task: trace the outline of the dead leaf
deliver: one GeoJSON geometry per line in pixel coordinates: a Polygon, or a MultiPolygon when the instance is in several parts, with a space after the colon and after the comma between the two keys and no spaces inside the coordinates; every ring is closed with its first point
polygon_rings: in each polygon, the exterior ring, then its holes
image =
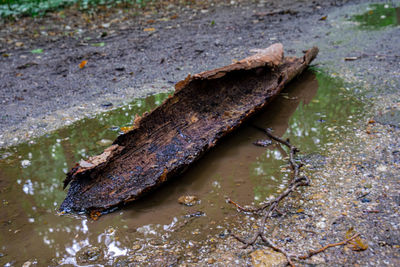
{"type": "Polygon", "coordinates": [[[174,15],[173,15],[169,18],[172,19],[177,19],[178,17],[178,15],[176,14],[174,15]]]}
{"type": "Polygon", "coordinates": [[[20,47],[24,46],[24,43],[22,42],[17,42],[16,41],[15,46],[20,47]]]}
{"type": "Polygon", "coordinates": [[[122,127],[120,128],[122,132],[126,133],[134,129],[134,126],[133,125],[131,126],[122,127]]]}
{"type": "Polygon", "coordinates": [[[98,220],[101,215],[102,214],[98,211],[91,211],[90,214],[90,218],[95,221],[98,220]]]}
{"type": "Polygon", "coordinates": [[[154,28],[144,28],[144,30],[142,31],[147,32],[151,32],[157,30],[154,28]]]}
{"type": "MultiPolygon", "coordinates": [[[[351,250],[356,251],[363,251],[367,249],[368,247],[368,245],[362,240],[360,236],[357,236],[357,237],[350,241],[349,241],[348,245],[351,250]]],[[[346,239],[348,239],[355,235],[356,233],[353,227],[350,227],[347,231],[345,237],[346,235],[346,239]]]]}
{"type": "Polygon", "coordinates": [[[327,15],[324,16],[319,19],[321,21],[325,21],[327,19],[327,15]]]}
{"type": "Polygon", "coordinates": [[[192,117],[190,119],[192,123],[194,123],[198,121],[198,117],[197,119],[196,115],[192,115],[192,117]]]}
{"type": "Polygon", "coordinates": [[[190,206],[194,206],[192,205],[198,204],[199,200],[197,196],[193,196],[186,195],[182,196],[178,198],[178,202],[183,205],[190,206]]]}
{"type": "Polygon", "coordinates": [[[86,60],[85,60],[81,61],[81,63],[79,64],[79,68],[81,69],[85,67],[88,61],[86,60]]]}

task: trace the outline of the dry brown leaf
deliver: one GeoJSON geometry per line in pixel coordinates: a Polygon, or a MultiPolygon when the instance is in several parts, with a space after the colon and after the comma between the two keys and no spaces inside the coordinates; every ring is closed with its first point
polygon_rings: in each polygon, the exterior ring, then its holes
{"type": "MultiPolygon", "coordinates": [[[[364,240],[362,240],[360,236],[357,236],[357,237],[350,241],[349,241],[348,245],[351,250],[356,251],[362,251],[367,249],[368,247],[364,240]]],[[[346,239],[348,239],[355,235],[356,233],[353,227],[351,227],[347,230],[346,235],[346,239]]]]}
{"type": "Polygon", "coordinates": [[[131,126],[122,127],[120,128],[122,132],[126,133],[130,131],[135,127],[133,125],[131,126]]]}
{"type": "Polygon", "coordinates": [[[90,218],[95,221],[98,220],[101,215],[102,214],[98,211],[91,211],[90,214],[90,218]]]}
{"type": "Polygon", "coordinates": [[[198,117],[197,119],[196,115],[192,115],[190,119],[192,123],[194,123],[198,121],[198,117]]]}
{"type": "Polygon", "coordinates": [[[85,67],[88,61],[86,60],[85,60],[81,61],[81,63],[79,64],[79,68],[81,69],[85,67]]]}

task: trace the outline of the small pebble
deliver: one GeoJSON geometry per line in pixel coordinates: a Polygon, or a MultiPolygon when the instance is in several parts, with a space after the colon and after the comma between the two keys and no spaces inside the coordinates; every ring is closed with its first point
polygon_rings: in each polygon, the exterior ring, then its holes
{"type": "Polygon", "coordinates": [[[195,196],[181,196],[180,198],[179,196],[178,202],[183,205],[190,206],[194,206],[192,205],[198,204],[199,201],[197,197],[195,196]]]}
{"type": "Polygon", "coordinates": [[[114,105],[110,102],[103,102],[103,104],[102,102],[100,106],[102,107],[109,108],[107,107],[111,107],[114,105]]]}
{"type": "Polygon", "coordinates": [[[371,202],[371,200],[367,198],[362,198],[361,201],[363,203],[367,203],[371,202]]]}

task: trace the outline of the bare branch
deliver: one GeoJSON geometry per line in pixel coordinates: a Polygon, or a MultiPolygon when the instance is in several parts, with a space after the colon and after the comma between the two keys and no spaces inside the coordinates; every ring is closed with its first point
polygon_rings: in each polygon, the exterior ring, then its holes
{"type": "Polygon", "coordinates": [[[329,244],[317,250],[313,250],[308,252],[308,254],[302,256],[298,256],[297,258],[302,259],[306,259],[312,257],[312,256],[322,252],[331,247],[342,246],[340,245],[345,245],[356,238],[360,236],[360,234],[356,234],[352,236],[352,237],[340,242],[336,243],[329,244]]]}
{"type": "Polygon", "coordinates": [[[295,154],[300,151],[290,143],[289,139],[284,140],[271,134],[270,129],[265,129],[258,126],[253,126],[263,132],[271,139],[289,148],[289,159],[288,161],[291,168],[293,177],[287,188],[278,196],[259,207],[244,207],[230,199],[227,199],[227,202],[234,205],[239,211],[255,213],[263,212],[262,218],[261,218],[258,229],[251,238],[247,240],[232,233],[231,234],[234,238],[243,244],[243,248],[246,248],[255,244],[259,237],[264,242],[266,246],[271,247],[272,249],[285,255],[290,266],[294,267],[293,259],[299,259],[304,260],[324,251],[331,247],[345,245],[359,236],[359,233],[341,242],[329,244],[317,250],[310,250],[306,255],[299,255],[291,254],[275,244],[268,238],[264,232],[268,218],[271,218],[274,212],[282,214],[278,209],[278,206],[280,202],[296,190],[299,186],[308,186],[310,183],[310,179],[304,175],[300,175],[300,170],[303,165],[302,163],[296,163],[295,158],[295,154]]]}

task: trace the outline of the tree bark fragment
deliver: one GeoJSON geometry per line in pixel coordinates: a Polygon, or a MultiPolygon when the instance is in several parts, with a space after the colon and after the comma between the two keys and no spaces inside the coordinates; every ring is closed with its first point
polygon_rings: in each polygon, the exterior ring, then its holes
{"type": "Polygon", "coordinates": [[[102,154],[83,160],[70,170],[64,182],[64,188],[70,184],[67,196],[59,209],[66,212],[75,211],[88,211],[109,209],[135,200],[164,183],[169,179],[181,173],[210,149],[222,138],[237,128],[246,120],[268,104],[292,79],[303,71],[317,55],[319,49],[314,47],[304,53],[303,58],[283,57],[283,45],[275,44],[265,49],[257,50],[258,53],[230,65],[191,76],[176,84],[175,93],[156,109],[135,121],[133,130],[118,137],[102,154]]]}

